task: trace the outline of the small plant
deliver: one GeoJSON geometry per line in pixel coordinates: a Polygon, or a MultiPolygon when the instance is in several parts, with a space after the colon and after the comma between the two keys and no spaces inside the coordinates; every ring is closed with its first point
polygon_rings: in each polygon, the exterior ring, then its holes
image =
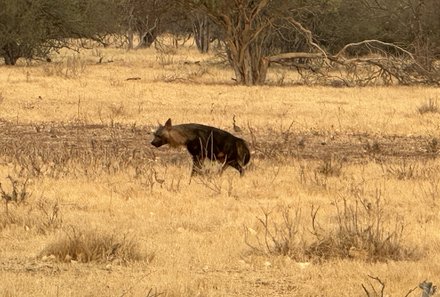
{"type": "Polygon", "coordinates": [[[434,154],[438,153],[439,149],[439,143],[438,139],[434,137],[427,143],[427,151],[428,153],[432,153],[434,154]]]}
{"type": "Polygon", "coordinates": [[[156,60],[160,66],[164,67],[168,65],[171,65],[175,63],[174,58],[174,53],[162,52],[160,52],[159,55],[156,56],[156,60]]]}
{"type": "Polygon", "coordinates": [[[429,98],[427,102],[424,103],[417,108],[418,112],[423,115],[423,114],[428,113],[438,113],[439,111],[438,99],[429,98]]]}
{"type": "Polygon", "coordinates": [[[246,245],[252,249],[255,253],[270,255],[287,255],[293,258],[300,258],[303,254],[298,233],[300,224],[301,212],[299,208],[295,208],[291,205],[280,205],[271,210],[262,209],[263,217],[257,217],[258,225],[255,229],[245,226],[244,240],[246,245]]]}
{"type": "MultiPolygon", "coordinates": [[[[53,255],[60,261],[76,261],[84,263],[94,261],[103,263],[117,260],[122,262],[137,261],[146,258],[139,250],[139,243],[133,238],[124,233],[123,235],[112,233],[112,234],[105,232],[94,230],[84,230],[78,229],[72,226],[68,229],[64,230],[64,235],[46,246],[40,254],[41,257],[53,255]]],[[[147,260],[150,261],[154,258],[154,254],[147,255],[147,260]]]]}
{"type": "MultiPolygon", "coordinates": [[[[363,284],[361,284],[363,290],[367,297],[379,297],[390,296],[385,291],[386,283],[379,278],[374,276],[368,275],[369,279],[374,281],[380,285],[380,292],[378,289],[378,284],[374,285],[371,281],[368,281],[370,289],[363,284]]],[[[405,296],[406,297],[410,296],[417,288],[423,289],[422,297],[428,297],[432,296],[436,293],[437,287],[432,282],[428,282],[425,280],[417,286],[411,289],[409,289],[405,296]]]]}
{"type": "Polygon", "coordinates": [[[438,201],[440,197],[440,180],[436,177],[438,176],[431,176],[433,177],[429,177],[425,182],[425,180],[421,183],[420,184],[420,189],[422,193],[423,196],[422,196],[425,201],[425,203],[430,204],[437,206],[439,203],[438,201]]]}
{"type": "Polygon", "coordinates": [[[68,57],[62,62],[57,62],[46,64],[43,68],[43,72],[48,76],[57,76],[67,78],[76,78],[82,75],[85,71],[87,66],[86,61],[79,56],[74,55],[68,57]]]}
{"type": "Polygon", "coordinates": [[[50,231],[61,228],[63,222],[60,210],[60,205],[58,200],[54,201],[51,201],[42,197],[36,202],[36,207],[40,214],[40,218],[38,224],[39,232],[45,234],[50,231]]]}
{"type": "Polygon", "coordinates": [[[375,154],[380,152],[381,151],[381,147],[378,141],[376,140],[372,141],[368,141],[364,146],[364,148],[366,152],[374,155],[375,154]]]}
{"type": "Polygon", "coordinates": [[[123,116],[126,112],[125,111],[125,107],[123,103],[122,102],[118,105],[115,104],[111,104],[108,108],[111,114],[111,118],[123,116]]]}
{"type": "Polygon", "coordinates": [[[337,159],[332,156],[333,157],[328,157],[323,159],[321,164],[317,167],[316,172],[328,177],[332,176],[333,177],[339,177],[341,174],[343,165],[342,160],[338,159],[337,159]]]}
{"type": "Polygon", "coordinates": [[[387,163],[381,162],[381,166],[383,173],[387,174],[394,177],[399,180],[405,180],[414,179],[418,178],[424,174],[420,169],[417,163],[413,162],[409,162],[406,158],[396,163],[387,163]]]}
{"type": "Polygon", "coordinates": [[[28,183],[28,179],[21,181],[12,177],[8,174],[7,178],[10,182],[11,186],[9,191],[4,189],[2,183],[0,183],[0,193],[1,197],[5,204],[5,211],[7,216],[9,216],[9,203],[21,204],[25,202],[31,195],[27,188],[28,183]]]}
{"type": "Polygon", "coordinates": [[[312,219],[313,233],[317,240],[309,246],[306,252],[311,258],[325,259],[330,258],[349,258],[367,261],[406,260],[416,257],[415,250],[409,248],[404,245],[403,237],[405,224],[402,217],[396,216],[392,223],[385,215],[385,211],[380,190],[376,190],[375,195],[372,199],[356,197],[351,201],[345,197],[341,197],[340,201],[336,201],[332,204],[336,207],[336,229],[332,231],[322,229],[316,224],[317,211],[313,212],[312,219]]]}

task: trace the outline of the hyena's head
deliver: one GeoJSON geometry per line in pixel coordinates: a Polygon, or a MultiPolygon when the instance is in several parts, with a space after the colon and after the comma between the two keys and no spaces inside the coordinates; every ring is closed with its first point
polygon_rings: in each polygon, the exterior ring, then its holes
{"type": "Polygon", "coordinates": [[[154,139],[150,143],[156,147],[159,147],[163,145],[168,144],[170,141],[170,137],[169,130],[170,132],[172,126],[171,123],[171,119],[168,119],[165,124],[163,127],[163,125],[159,125],[158,129],[154,132],[154,139]]]}

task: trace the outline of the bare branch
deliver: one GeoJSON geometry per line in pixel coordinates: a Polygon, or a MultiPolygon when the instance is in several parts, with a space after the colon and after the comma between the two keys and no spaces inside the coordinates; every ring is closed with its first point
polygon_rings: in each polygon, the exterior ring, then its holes
{"type": "Polygon", "coordinates": [[[317,58],[321,58],[325,57],[323,54],[319,53],[296,52],[295,52],[289,52],[291,53],[286,53],[275,55],[266,58],[271,62],[275,62],[286,59],[305,58],[312,59],[317,58]]]}
{"type": "Polygon", "coordinates": [[[397,49],[402,52],[406,54],[412,59],[414,60],[414,58],[412,54],[408,51],[392,43],[389,43],[378,40],[372,39],[374,40],[366,40],[354,43],[350,43],[346,45],[335,55],[332,57],[336,58],[340,57],[348,48],[361,45],[368,45],[372,43],[376,43],[387,46],[397,49]]]}

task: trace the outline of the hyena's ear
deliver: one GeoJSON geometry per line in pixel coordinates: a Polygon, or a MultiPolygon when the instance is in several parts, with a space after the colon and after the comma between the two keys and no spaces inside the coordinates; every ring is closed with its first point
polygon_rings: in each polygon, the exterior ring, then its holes
{"type": "Polygon", "coordinates": [[[166,122],[165,125],[165,127],[170,128],[172,126],[171,119],[170,117],[166,122]]]}

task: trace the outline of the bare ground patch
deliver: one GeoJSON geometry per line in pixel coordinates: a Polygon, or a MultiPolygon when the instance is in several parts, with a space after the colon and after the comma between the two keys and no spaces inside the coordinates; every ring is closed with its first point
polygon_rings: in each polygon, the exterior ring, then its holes
{"type": "MultiPolygon", "coordinates": [[[[75,168],[79,171],[89,170],[90,166],[110,173],[129,167],[137,169],[141,164],[161,160],[175,163],[186,162],[188,157],[185,151],[166,148],[157,149],[150,146],[151,137],[150,132],[155,127],[128,125],[91,125],[71,123],[62,124],[56,123],[37,124],[27,125],[0,121],[0,153],[5,163],[16,163],[36,175],[50,172],[54,176],[66,174],[63,170],[75,163],[84,165],[75,168]]],[[[248,140],[254,159],[277,159],[283,157],[324,160],[330,157],[347,162],[361,162],[365,160],[382,160],[388,158],[423,159],[436,158],[440,145],[436,138],[426,136],[378,135],[372,135],[365,133],[338,133],[310,132],[300,133],[276,131],[256,131],[250,128],[248,132],[243,132],[238,135],[248,140]]]]}

